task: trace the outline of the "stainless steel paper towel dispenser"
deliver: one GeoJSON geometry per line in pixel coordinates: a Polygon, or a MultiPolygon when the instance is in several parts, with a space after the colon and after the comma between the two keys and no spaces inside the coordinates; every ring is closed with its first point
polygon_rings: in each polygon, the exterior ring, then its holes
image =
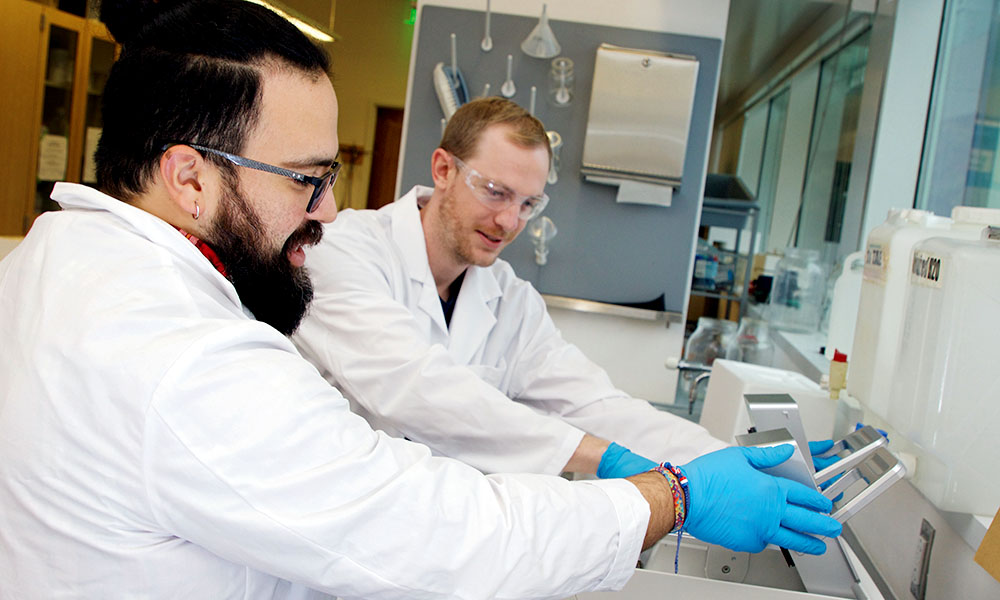
{"type": "Polygon", "coordinates": [[[692,113],[699,63],[694,57],[648,50],[631,49],[602,44],[597,50],[581,172],[586,176],[633,180],[679,187],[682,176],[692,113]]]}

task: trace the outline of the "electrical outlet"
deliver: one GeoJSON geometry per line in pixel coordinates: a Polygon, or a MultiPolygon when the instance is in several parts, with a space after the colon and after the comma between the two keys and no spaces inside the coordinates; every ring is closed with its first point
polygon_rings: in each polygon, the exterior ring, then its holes
{"type": "Polygon", "coordinates": [[[912,595],[918,600],[924,600],[926,592],[927,582],[927,577],[929,568],[931,551],[935,534],[935,530],[926,519],[922,520],[918,545],[915,558],[915,562],[910,584],[910,590],[912,595]]]}

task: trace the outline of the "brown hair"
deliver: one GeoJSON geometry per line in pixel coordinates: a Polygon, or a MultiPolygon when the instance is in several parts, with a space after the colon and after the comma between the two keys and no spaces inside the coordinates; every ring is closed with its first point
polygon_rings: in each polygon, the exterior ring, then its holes
{"type": "Polygon", "coordinates": [[[552,153],[547,134],[542,123],[516,103],[501,97],[488,97],[473,100],[461,106],[450,118],[444,132],[439,146],[453,155],[463,160],[472,156],[484,131],[493,125],[505,125],[511,128],[507,139],[526,148],[544,146],[551,159],[552,153]]]}

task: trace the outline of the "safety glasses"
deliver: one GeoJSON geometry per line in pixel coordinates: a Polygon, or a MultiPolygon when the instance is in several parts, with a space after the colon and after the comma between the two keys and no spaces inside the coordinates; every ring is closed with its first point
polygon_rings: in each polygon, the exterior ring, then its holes
{"type": "Polygon", "coordinates": [[[306,208],[306,213],[313,213],[320,205],[327,192],[335,183],[341,168],[341,162],[334,161],[328,172],[319,177],[314,177],[258,161],[200,145],[191,143],[174,142],[163,146],[161,150],[165,151],[172,146],[182,144],[203,152],[211,153],[222,157],[236,165],[282,176],[287,177],[304,184],[311,184],[314,188],[306,208]]]}
{"type": "Polygon", "coordinates": [[[459,169],[466,170],[465,182],[476,198],[485,205],[498,212],[516,204],[519,208],[518,216],[522,220],[526,221],[542,213],[550,198],[544,193],[532,196],[519,194],[507,186],[484,176],[457,157],[451,155],[459,169]]]}

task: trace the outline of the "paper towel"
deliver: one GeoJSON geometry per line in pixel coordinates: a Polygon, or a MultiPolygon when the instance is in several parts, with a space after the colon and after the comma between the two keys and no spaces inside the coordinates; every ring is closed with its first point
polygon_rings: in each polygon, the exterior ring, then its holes
{"type": "Polygon", "coordinates": [[[666,185],[649,183],[608,177],[587,175],[586,180],[596,183],[617,186],[618,190],[615,202],[627,204],[640,204],[667,207],[671,205],[673,187],[666,185]]]}

